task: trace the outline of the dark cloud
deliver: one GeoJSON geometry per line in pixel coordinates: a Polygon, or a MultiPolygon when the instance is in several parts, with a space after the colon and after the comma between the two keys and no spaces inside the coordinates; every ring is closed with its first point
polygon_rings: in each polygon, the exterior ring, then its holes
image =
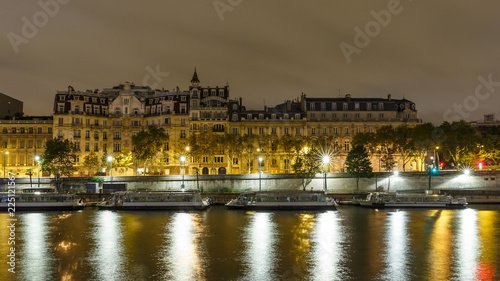
{"type": "MultiPolygon", "coordinates": [[[[358,0],[344,1],[237,1],[217,0],[221,3],[241,3],[220,16],[214,7],[213,1],[140,1],[125,0],[103,1],[71,1],[59,7],[59,11],[25,44],[21,44],[16,55],[7,36],[12,32],[21,35],[24,17],[32,21],[34,15],[42,10],[38,1],[24,1],[6,0],[2,10],[0,32],[5,40],[0,41],[0,91],[24,101],[26,113],[32,115],[50,114],[54,93],[71,85],[80,90],[110,87],[126,80],[141,84],[148,72],[145,68],[160,65],[161,70],[170,74],[158,84],[169,89],[176,87],[187,88],[194,66],[197,66],[200,79],[203,85],[224,85],[228,80],[233,98],[241,96],[248,107],[261,108],[264,103],[271,105],[297,97],[301,92],[320,97],[349,93],[356,97],[378,97],[390,94],[396,98],[404,97],[417,102],[420,118],[440,124],[446,110],[469,101],[466,120],[481,120],[483,113],[498,113],[499,88],[486,99],[472,105],[475,89],[480,84],[478,77],[492,75],[494,81],[500,81],[500,52],[500,37],[495,35],[499,28],[498,14],[500,1],[400,1],[401,13],[392,15],[389,24],[380,31],[360,53],[351,55],[352,62],[348,63],[339,46],[342,41],[354,45],[355,27],[362,29],[374,19],[372,14],[386,9],[391,1],[366,2],[358,0]]],[[[40,0],[45,3],[57,0],[40,0]]]]}

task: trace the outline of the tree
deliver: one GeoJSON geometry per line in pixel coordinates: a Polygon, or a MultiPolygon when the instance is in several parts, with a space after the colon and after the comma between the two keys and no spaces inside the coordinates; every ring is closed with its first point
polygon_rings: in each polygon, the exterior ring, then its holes
{"type": "Polygon", "coordinates": [[[77,149],[74,143],[66,139],[62,139],[56,138],[46,142],[44,153],[43,151],[41,162],[42,170],[51,174],[55,175],[56,179],[56,189],[59,190],[60,188],[60,179],[62,175],[71,176],[74,171],[76,170],[75,167],[77,156],[77,149]]]}
{"type": "Polygon", "coordinates": [[[88,170],[89,175],[96,174],[99,169],[104,167],[104,165],[101,158],[98,154],[93,151],[92,152],[85,156],[84,158],[83,165],[84,169],[88,170]]]}
{"type": "Polygon", "coordinates": [[[359,182],[360,178],[364,177],[365,178],[369,178],[373,176],[373,174],[370,159],[369,161],[369,156],[366,150],[363,146],[358,145],[353,148],[348,154],[346,158],[346,162],[345,162],[347,173],[352,176],[356,178],[356,190],[360,189],[359,188],[359,182]]]}
{"type": "Polygon", "coordinates": [[[405,171],[406,165],[411,159],[416,149],[415,142],[412,136],[412,129],[405,125],[406,126],[400,126],[395,129],[395,133],[392,137],[394,146],[393,144],[394,149],[400,153],[402,159],[403,165],[403,171],[405,171]]]}
{"type": "Polygon", "coordinates": [[[159,157],[163,158],[163,149],[167,143],[169,139],[169,137],[164,130],[156,126],[149,126],[147,130],[142,130],[134,136],[132,136],[132,143],[135,148],[135,152],[137,160],[143,161],[144,170],[149,160],[152,164],[155,157],[159,157]]]}
{"type": "Polygon", "coordinates": [[[420,170],[423,171],[424,169],[424,163],[427,156],[427,152],[435,147],[436,143],[432,139],[432,133],[435,129],[434,125],[430,123],[423,123],[425,124],[420,124],[412,128],[411,136],[415,142],[415,150],[413,156],[420,161],[420,170]]]}
{"type": "Polygon", "coordinates": [[[467,123],[463,120],[451,123],[445,121],[440,127],[445,135],[442,145],[445,158],[449,159],[453,161],[456,167],[458,167],[458,164],[472,164],[470,163],[464,163],[467,155],[475,150],[480,140],[478,132],[467,123]]]}
{"type": "Polygon", "coordinates": [[[388,149],[386,153],[381,159],[382,164],[382,168],[386,171],[388,171],[390,172],[394,167],[396,163],[396,162],[393,155],[393,151],[392,149],[388,149]]]}
{"type": "Polygon", "coordinates": [[[221,142],[224,147],[225,147],[225,151],[230,168],[231,174],[233,173],[233,163],[232,159],[237,155],[241,154],[242,147],[240,141],[241,139],[237,136],[238,135],[225,133],[222,137],[222,141],[221,142]]]}

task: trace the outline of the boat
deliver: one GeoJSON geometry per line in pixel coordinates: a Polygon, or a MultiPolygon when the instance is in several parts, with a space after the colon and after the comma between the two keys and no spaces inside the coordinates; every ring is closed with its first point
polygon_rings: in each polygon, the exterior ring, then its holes
{"type": "Polygon", "coordinates": [[[21,211],[60,211],[67,210],[71,211],[76,210],[80,210],[84,208],[84,204],[81,199],[76,199],[74,194],[63,194],[54,192],[42,193],[37,192],[31,193],[14,193],[0,193],[0,210],[12,212],[21,211]]]}
{"type": "Polygon", "coordinates": [[[202,199],[200,191],[196,190],[191,190],[179,191],[120,191],[113,193],[113,196],[107,201],[97,204],[98,209],[121,210],[205,210],[210,206],[209,199],[202,199]]]}
{"type": "Polygon", "coordinates": [[[225,205],[229,209],[260,210],[337,210],[337,203],[332,199],[327,197],[324,191],[250,191],[241,193],[237,199],[233,199],[225,205]]]}
{"type": "Polygon", "coordinates": [[[456,199],[449,195],[427,194],[410,194],[388,193],[381,193],[376,192],[367,194],[366,200],[360,200],[359,203],[362,207],[379,208],[438,208],[455,209],[466,208],[467,203],[465,198],[458,198],[456,199]]]}

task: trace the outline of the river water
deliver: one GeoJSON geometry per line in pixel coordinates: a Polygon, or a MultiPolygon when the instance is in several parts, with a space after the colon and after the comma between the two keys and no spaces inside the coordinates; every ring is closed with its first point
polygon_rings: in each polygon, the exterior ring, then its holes
{"type": "Polygon", "coordinates": [[[0,253],[3,261],[0,265],[0,280],[303,280],[500,280],[500,205],[486,205],[457,210],[373,210],[352,206],[345,206],[336,211],[318,212],[293,212],[289,211],[261,212],[230,211],[221,206],[212,206],[209,210],[202,212],[120,212],[91,209],[75,212],[18,213],[15,232],[16,274],[8,272],[7,256],[11,246],[7,245],[9,234],[7,213],[0,214],[0,253]]]}

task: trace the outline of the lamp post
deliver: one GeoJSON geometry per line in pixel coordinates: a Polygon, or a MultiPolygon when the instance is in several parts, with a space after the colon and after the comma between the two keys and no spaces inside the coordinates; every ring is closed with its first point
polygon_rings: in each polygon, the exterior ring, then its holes
{"type": "Polygon", "coordinates": [[[389,175],[388,188],[388,193],[390,189],[390,180],[392,174],[394,174],[392,175],[397,176],[399,175],[399,171],[394,171],[391,175],[390,173],[389,175]]]}
{"type": "Polygon", "coordinates": [[[431,182],[432,174],[437,172],[438,171],[436,167],[432,167],[434,168],[430,169],[429,174],[429,181],[428,190],[431,190],[431,182]]]}
{"type": "Polygon", "coordinates": [[[37,174],[38,176],[38,187],[40,187],[40,156],[35,156],[35,161],[37,162],[38,170],[37,174]]]}
{"type": "Polygon", "coordinates": [[[258,158],[259,166],[259,191],[261,191],[261,164],[263,160],[263,158],[261,157],[258,158]]]}
{"type": "Polygon", "coordinates": [[[4,154],[3,158],[4,170],[4,178],[8,178],[6,176],[6,155],[10,154],[9,153],[7,150],[4,154]]]}
{"type": "Polygon", "coordinates": [[[180,159],[180,160],[182,164],[182,181],[181,188],[183,191],[185,186],[184,183],[184,166],[186,158],[185,156],[181,156],[180,159]]]}
{"type": "Polygon", "coordinates": [[[111,156],[107,156],[107,161],[110,162],[110,176],[111,184],[113,183],[112,172],[112,165],[113,157],[111,156]]]}
{"type": "MultiPolygon", "coordinates": [[[[437,165],[436,164],[438,171],[439,169],[439,163],[440,165],[439,158],[439,151],[438,151],[436,155],[437,159],[436,157],[436,163],[437,165]]],[[[439,150],[439,147],[440,146],[436,146],[436,150],[439,150]]]]}
{"type": "Polygon", "coordinates": [[[324,191],[326,194],[327,190],[327,165],[328,165],[330,161],[330,157],[326,155],[324,156],[323,156],[322,160],[324,168],[324,191]]]}

